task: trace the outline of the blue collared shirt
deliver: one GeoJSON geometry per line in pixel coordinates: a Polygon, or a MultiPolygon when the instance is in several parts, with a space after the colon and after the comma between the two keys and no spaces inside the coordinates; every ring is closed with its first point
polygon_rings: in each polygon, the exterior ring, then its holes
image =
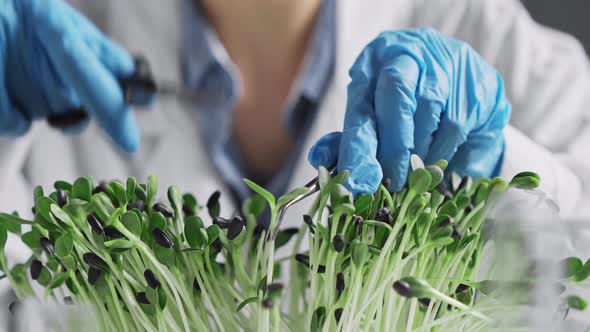
{"type": "MultiPolygon", "coordinates": [[[[190,89],[198,90],[206,97],[195,107],[199,116],[199,124],[206,150],[218,173],[233,192],[238,200],[242,200],[250,196],[250,192],[242,179],[248,177],[244,163],[240,158],[239,150],[231,134],[231,117],[240,93],[239,74],[216,34],[194,0],[186,0],[181,20],[183,48],[181,60],[184,84],[190,89]]],[[[303,151],[303,143],[318,110],[318,106],[332,77],[335,60],[335,8],[336,4],[334,0],[322,0],[320,11],[315,24],[310,45],[306,53],[303,67],[293,91],[283,110],[283,124],[295,143],[294,147],[283,166],[264,186],[275,195],[281,195],[286,191],[294,170],[295,162],[303,151]]]]}

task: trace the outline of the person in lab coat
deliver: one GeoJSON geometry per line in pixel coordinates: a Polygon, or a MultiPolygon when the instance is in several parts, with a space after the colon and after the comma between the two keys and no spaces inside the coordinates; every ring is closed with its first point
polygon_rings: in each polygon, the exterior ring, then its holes
{"type": "MultiPolygon", "coordinates": [[[[48,189],[56,179],[72,180],[84,174],[107,180],[158,175],[161,187],[173,184],[196,194],[202,203],[213,190],[221,189],[225,215],[250,194],[241,178],[251,178],[278,194],[303,184],[316,174],[312,166],[338,164],[338,168],[352,171],[347,185],[356,193],[375,191],[383,176],[392,179],[392,190],[398,190],[406,178],[410,153],[416,153],[426,160],[449,159],[451,168],[462,174],[510,177],[521,170],[539,171],[543,189],[559,203],[563,215],[590,213],[582,202],[590,197],[590,67],[583,49],[571,36],[537,25],[517,0],[365,1],[339,0],[266,1],[184,0],[72,1],[76,9],[60,0],[5,0],[0,11],[0,173],[0,211],[30,211],[33,185],[42,184],[48,189]],[[118,81],[134,72],[131,51],[146,55],[157,80],[180,86],[201,96],[196,103],[158,95],[150,110],[135,110],[125,103],[118,81]],[[82,107],[90,114],[90,121],[61,132],[49,128],[43,119],[50,114],[82,107]]],[[[298,225],[301,212],[294,211],[288,224],[298,225]]]]}

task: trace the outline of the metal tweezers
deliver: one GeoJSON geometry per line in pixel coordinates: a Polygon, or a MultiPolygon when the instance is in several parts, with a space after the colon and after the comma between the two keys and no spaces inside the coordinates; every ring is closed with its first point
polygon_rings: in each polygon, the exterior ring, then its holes
{"type": "MultiPolygon", "coordinates": [[[[319,181],[319,176],[317,176],[304,186],[310,190],[306,193],[298,196],[292,199],[285,204],[280,207],[278,211],[278,216],[277,223],[272,237],[273,241],[277,236],[282,222],[284,218],[286,212],[288,208],[299,202],[304,199],[316,193],[320,190],[319,181]]],[[[334,175],[336,172],[336,166],[333,166],[328,169],[330,175],[334,175]]]]}

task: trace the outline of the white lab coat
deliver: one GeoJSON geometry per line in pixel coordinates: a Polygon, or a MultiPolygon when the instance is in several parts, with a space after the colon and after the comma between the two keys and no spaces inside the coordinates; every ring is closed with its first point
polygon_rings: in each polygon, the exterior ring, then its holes
{"type": "MultiPolygon", "coordinates": [[[[537,25],[517,0],[378,0],[366,1],[340,0],[337,4],[337,54],[335,75],[306,143],[306,150],[323,134],[341,129],[345,107],[349,68],[363,47],[382,31],[416,27],[429,26],[470,43],[490,62],[498,68],[505,78],[507,93],[513,105],[512,125],[505,130],[507,147],[502,175],[509,178],[520,170],[535,170],[543,176],[543,189],[559,203],[564,215],[590,215],[590,109],[590,66],[583,49],[571,36],[537,25]]],[[[140,152],[133,156],[118,153],[94,124],[80,136],[68,137],[48,128],[44,122],[37,122],[29,135],[18,139],[0,138],[0,211],[18,210],[26,214],[32,206],[32,187],[39,183],[50,189],[56,179],[72,180],[82,175],[91,175],[99,179],[122,179],[132,175],[144,180],[148,174],[158,175],[163,193],[167,185],[176,184],[186,191],[194,192],[202,204],[215,189],[222,189],[222,214],[230,215],[234,210],[227,190],[204,152],[199,134],[194,106],[182,104],[174,100],[159,100],[150,111],[136,112],[143,134],[140,152]]],[[[178,20],[181,0],[103,0],[82,2],[80,6],[103,30],[130,50],[147,55],[156,77],[166,81],[180,82],[179,57],[180,52],[178,20]]],[[[291,187],[302,185],[315,175],[304,154],[299,159],[291,187]]],[[[298,225],[306,205],[302,203],[288,214],[286,224],[298,225]]]]}

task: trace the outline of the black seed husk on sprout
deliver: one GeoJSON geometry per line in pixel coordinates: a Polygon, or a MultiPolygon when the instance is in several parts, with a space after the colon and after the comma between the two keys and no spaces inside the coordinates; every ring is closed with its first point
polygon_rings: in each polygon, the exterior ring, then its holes
{"type": "Polygon", "coordinates": [[[95,268],[91,266],[88,271],[88,283],[91,285],[95,285],[99,278],[101,274],[101,270],[95,268]]]}
{"type": "Polygon", "coordinates": [[[234,219],[232,219],[232,223],[228,229],[227,233],[227,237],[229,240],[233,240],[238,237],[241,233],[245,225],[243,221],[240,217],[234,217],[234,219]],[[238,220],[235,219],[238,218],[238,220]]]}
{"type": "Polygon", "coordinates": [[[135,297],[137,302],[141,304],[149,305],[150,303],[147,297],[145,292],[138,292],[135,297]]]}
{"type": "Polygon", "coordinates": [[[391,179],[387,178],[383,178],[382,182],[381,183],[384,187],[385,189],[389,191],[391,186],[391,179]]]}
{"type": "Polygon", "coordinates": [[[37,214],[36,213],[36,209],[34,205],[31,209],[33,215],[37,214]]]}
{"type": "Polygon", "coordinates": [[[453,231],[451,235],[453,239],[457,240],[462,238],[462,234],[460,230],[459,230],[457,225],[456,224],[452,224],[453,226],[453,231]]]}
{"type": "Polygon", "coordinates": [[[443,215],[439,221],[438,226],[440,227],[444,227],[455,224],[454,223],[454,219],[451,217],[447,215],[443,215]],[[443,218],[445,219],[442,219],[443,218]]]}
{"type": "Polygon", "coordinates": [[[419,301],[418,302],[422,305],[428,307],[430,304],[431,300],[428,298],[421,298],[417,300],[419,301]]]}
{"type": "Polygon", "coordinates": [[[262,303],[265,308],[269,309],[273,307],[274,303],[273,299],[269,297],[269,298],[264,299],[262,303]]]}
{"type": "Polygon", "coordinates": [[[57,189],[56,194],[57,202],[59,207],[63,207],[64,206],[68,203],[68,199],[67,195],[65,191],[61,189],[57,189]]]}
{"type": "Polygon", "coordinates": [[[212,223],[216,225],[221,229],[227,229],[231,226],[232,222],[229,220],[225,218],[221,217],[217,217],[213,219],[212,223]]]}
{"type": "Polygon", "coordinates": [[[211,217],[213,218],[217,217],[220,209],[220,205],[219,200],[221,193],[220,191],[215,191],[209,198],[206,204],[206,206],[211,217]]]}
{"type": "Polygon", "coordinates": [[[93,231],[95,233],[98,235],[102,235],[104,232],[104,228],[103,230],[102,224],[95,215],[91,214],[87,216],[87,221],[89,225],[93,231]]]}
{"type": "Polygon", "coordinates": [[[186,204],[183,204],[182,209],[183,213],[187,216],[191,216],[195,214],[195,212],[193,208],[186,204]]]}
{"type": "Polygon", "coordinates": [[[359,238],[362,237],[363,228],[364,224],[364,220],[362,218],[358,218],[357,221],[357,227],[358,233],[357,233],[359,238]]]}
{"type": "Polygon", "coordinates": [[[196,292],[200,293],[201,289],[197,279],[196,277],[193,282],[193,287],[196,292]]]}
{"type": "Polygon", "coordinates": [[[37,280],[42,272],[43,266],[40,260],[33,259],[30,265],[30,271],[31,279],[33,280],[37,280]]]}
{"type": "Polygon", "coordinates": [[[170,218],[174,217],[173,216],[173,210],[165,204],[163,203],[157,203],[153,205],[154,212],[155,211],[162,213],[165,217],[170,218]]]}
{"type": "Polygon", "coordinates": [[[102,182],[99,184],[93,189],[92,194],[93,194],[102,193],[100,192],[106,193],[106,183],[104,182],[102,182]]]}
{"type": "Polygon", "coordinates": [[[106,236],[112,239],[116,239],[123,238],[125,237],[123,233],[121,233],[118,229],[113,226],[108,226],[103,229],[106,236]]]}
{"type": "Polygon", "coordinates": [[[40,244],[42,248],[48,256],[53,256],[55,255],[55,251],[54,246],[52,241],[45,237],[41,237],[40,240],[40,244]]]}
{"type": "Polygon", "coordinates": [[[160,282],[156,276],[151,270],[147,269],[144,273],[144,277],[147,283],[150,288],[155,289],[159,288],[161,286],[160,282]]]}
{"type": "Polygon", "coordinates": [[[315,226],[312,219],[309,215],[303,215],[303,219],[306,224],[308,225],[309,230],[311,234],[315,234],[315,226]]]}
{"type": "Polygon", "coordinates": [[[273,284],[269,284],[266,289],[268,294],[274,294],[274,293],[282,291],[282,290],[284,287],[285,286],[281,283],[271,283],[273,284]]]}
{"type": "Polygon", "coordinates": [[[333,244],[334,249],[336,252],[340,252],[344,249],[345,243],[344,237],[340,234],[336,234],[333,238],[332,242],[333,244]]]}
{"type": "Polygon", "coordinates": [[[467,285],[463,284],[459,284],[455,292],[457,294],[463,293],[464,292],[470,289],[471,287],[467,285]]]}
{"type": "Polygon", "coordinates": [[[377,221],[383,222],[390,225],[394,224],[393,223],[393,218],[390,212],[389,208],[385,207],[378,209],[375,219],[377,221]]]}
{"type": "Polygon", "coordinates": [[[337,323],[339,322],[343,312],[343,308],[337,308],[334,312],[334,317],[337,323]]]}
{"type": "Polygon", "coordinates": [[[146,208],[145,204],[142,200],[138,200],[133,203],[128,204],[127,208],[128,210],[135,209],[136,209],[143,212],[144,210],[145,212],[146,208]]]}
{"type": "Polygon", "coordinates": [[[402,296],[409,298],[413,297],[412,294],[410,285],[407,282],[399,280],[401,281],[396,281],[393,285],[393,289],[399,294],[402,296]]]}
{"type": "Polygon", "coordinates": [[[314,225],[313,221],[311,217],[312,216],[310,216],[306,214],[307,215],[303,215],[303,219],[306,224],[311,227],[315,226],[314,225]]]}
{"type": "Polygon", "coordinates": [[[339,272],[336,277],[336,289],[338,293],[339,296],[345,288],[345,278],[343,273],[341,272],[339,272]]]}
{"type": "Polygon", "coordinates": [[[15,314],[16,310],[20,307],[20,302],[16,301],[9,303],[8,309],[11,314],[15,314]]]}
{"type": "Polygon", "coordinates": [[[73,300],[71,296],[65,296],[63,299],[64,304],[68,305],[72,305],[74,304],[73,300]]]}
{"type": "Polygon", "coordinates": [[[258,237],[262,234],[265,229],[266,231],[266,227],[263,224],[259,223],[255,226],[255,227],[253,231],[253,235],[257,236],[258,237]]]}
{"type": "Polygon", "coordinates": [[[472,178],[468,175],[466,175],[462,177],[461,181],[458,186],[457,191],[458,191],[464,188],[472,182],[472,178]]]}
{"type": "Polygon", "coordinates": [[[436,188],[439,193],[444,196],[446,200],[450,200],[453,198],[451,192],[447,189],[445,183],[444,185],[444,181],[441,181],[437,186],[436,188]]]}
{"type": "MultiPolygon", "coordinates": [[[[296,254],[295,256],[295,260],[300,263],[304,265],[309,268],[311,268],[310,262],[309,260],[309,256],[304,254],[296,254]]],[[[324,265],[318,265],[317,273],[324,273],[326,268],[324,265]]]]}
{"type": "Polygon", "coordinates": [[[152,234],[154,237],[155,242],[159,245],[165,248],[171,248],[173,245],[173,243],[169,236],[160,228],[156,227],[152,230],[152,234]]]}
{"type": "Polygon", "coordinates": [[[83,261],[90,266],[103,271],[108,271],[108,264],[97,255],[91,252],[90,252],[83,254],[83,261]]]}
{"type": "Polygon", "coordinates": [[[341,215],[338,221],[338,226],[340,227],[344,226],[345,222],[346,222],[347,216],[345,215],[341,215]]]}

